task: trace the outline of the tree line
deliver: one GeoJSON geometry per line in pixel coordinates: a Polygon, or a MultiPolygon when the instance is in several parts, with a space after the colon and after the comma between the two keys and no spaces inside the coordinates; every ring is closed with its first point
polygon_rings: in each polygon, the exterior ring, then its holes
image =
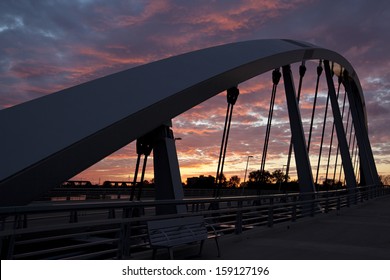
{"type": "MultiPolygon", "coordinates": [[[[223,173],[220,187],[225,188],[233,188],[274,189],[276,188],[291,191],[299,191],[299,180],[291,180],[282,170],[278,169],[272,172],[266,170],[262,171],[258,170],[250,172],[246,181],[242,183],[240,177],[236,175],[231,176],[228,180],[223,173]]],[[[206,176],[202,175],[198,177],[187,178],[187,182],[186,187],[197,188],[214,188],[216,183],[215,177],[210,175],[206,176]]],[[[343,188],[344,183],[331,179],[326,179],[319,185],[317,185],[317,189],[322,190],[330,190],[343,188]]]]}

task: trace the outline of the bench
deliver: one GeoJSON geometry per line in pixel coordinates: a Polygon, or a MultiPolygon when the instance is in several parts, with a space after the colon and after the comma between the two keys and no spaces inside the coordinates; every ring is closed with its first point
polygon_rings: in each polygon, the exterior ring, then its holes
{"type": "Polygon", "coordinates": [[[218,235],[215,230],[211,225],[206,224],[203,216],[189,216],[191,217],[186,217],[147,221],[147,223],[150,246],[153,250],[153,258],[154,260],[158,249],[163,248],[167,249],[169,253],[170,259],[173,259],[173,248],[181,245],[185,245],[200,242],[200,246],[199,255],[201,255],[204,241],[209,238],[214,238],[216,243],[218,253],[218,257],[220,257],[220,251],[218,241],[218,235]],[[208,235],[207,227],[210,227],[213,231],[212,235],[208,235]]]}

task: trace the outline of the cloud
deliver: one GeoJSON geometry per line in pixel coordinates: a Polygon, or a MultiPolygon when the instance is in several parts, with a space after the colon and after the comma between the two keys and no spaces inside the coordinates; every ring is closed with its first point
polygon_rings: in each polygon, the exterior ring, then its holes
{"type": "MultiPolygon", "coordinates": [[[[66,1],[21,1],[0,1],[0,108],[6,108],[83,82],[166,57],[206,47],[237,41],[267,38],[288,38],[306,41],[337,51],[349,59],[360,77],[365,94],[371,142],[375,146],[374,153],[382,172],[390,172],[383,157],[388,156],[390,135],[386,128],[390,113],[387,105],[390,101],[390,75],[388,71],[390,63],[387,47],[390,43],[388,32],[390,28],[390,3],[384,0],[376,1],[374,5],[368,1],[345,0],[330,4],[326,1],[313,0],[279,1],[176,1],[172,0],[156,1],[114,1],[92,0],[66,1]]],[[[177,142],[179,158],[183,168],[182,175],[204,173],[209,170],[213,176],[219,150],[226,109],[226,93],[222,93],[175,118],[173,124],[175,136],[184,139],[177,142]]],[[[229,174],[242,173],[247,155],[254,155],[253,166],[258,165],[261,158],[271,90],[271,74],[267,73],[239,85],[241,94],[235,107],[226,170],[229,174]]],[[[290,139],[290,131],[282,81],[277,93],[268,160],[269,168],[281,168],[285,161],[290,139]]],[[[80,174],[98,179],[99,175],[127,178],[135,160],[135,149],[127,147],[80,174]]],[[[315,84],[315,72],[318,61],[307,63],[308,70],[305,78],[300,105],[306,136],[310,122],[315,84]]],[[[326,96],[325,81],[321,80],[313,139],[313,152],[317,152],[325,108],[326,96]]],[[[296,86],[298,83],[298,65],[293,65],[296,86]]],[[[326,133],[330,134],[332,119],[328,118],[326,133]]]]}

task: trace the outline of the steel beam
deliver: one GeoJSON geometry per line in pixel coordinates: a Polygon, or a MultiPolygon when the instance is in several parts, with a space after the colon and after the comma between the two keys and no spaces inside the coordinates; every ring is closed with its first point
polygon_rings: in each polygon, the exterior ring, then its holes
{"type": "Polygon", "coordinates": [[[364,179],[367,185],[380,185],[379,177],[377,171],[371,147],[368,135],[367,124],[365,116],[363,109],[363,105],[360,98],[357,90],[353,83],[351,83],[349,75],[347,71],[344,71],[344,77],[343,81],[345,86],[351,111],[355,133],[359,149],[359,153],[360,161],[362,168],[363,175],[365,175],[360,178],[364,179]]]}
{"type": "Polygon", "coordinates": [[[308,193],[315,192],[315,187],[314,187],[312,171],[306,144],[300,111],[297,100],[296,95],[295,88],[292,76],[290,65],[287,65],[282,67],[284,83],[288,109],[292,139],[293,144],[299,183],[301,193],[308,193]]]}
{"type": "Polygon", "coordinates": [[[357,187],[355,174],[351,159],[347,140],[346,135],[343,124],[334,84],[330,68],[329,61],[325,60],[324,65],[327,82],[328,88],[328,93],[330,98],[335,126],[342,160],[342,164],[344,169],[348,189],[354,189],[357,187]]]}
{"type": "MultiPolygon", "coordinates": [[[[155,130],[155,142],[153,150],[154,169],[154,173],[156,196],[156,200],[181,200],[184,198],[184,194],[182,185],[180,172],[173,133],[169,126],[162,126],[155,130]]],[[[186,212],[185,205],[163,205],[155,207],[157,214],[170,214],[186,212]]]]}

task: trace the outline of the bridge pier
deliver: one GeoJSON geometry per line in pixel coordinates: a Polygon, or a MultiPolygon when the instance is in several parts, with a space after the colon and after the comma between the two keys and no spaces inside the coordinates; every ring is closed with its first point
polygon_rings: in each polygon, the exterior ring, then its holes
{"type": "MultiPolygon", "coordinates": [[[[180,200],[184,198],[184,194],[181,179],[178,160],[177,156],[174,135],[169,125],[163,125],[153,131],[155,143],[153,149],[154,171],[154,175],[156,196],[156,200],[169,200],[171,199],[180,200]]],[[[163,205],[156,207],[156,214],[163,214],[182,213],[187,211],[184,205],[163,205]]]]}

